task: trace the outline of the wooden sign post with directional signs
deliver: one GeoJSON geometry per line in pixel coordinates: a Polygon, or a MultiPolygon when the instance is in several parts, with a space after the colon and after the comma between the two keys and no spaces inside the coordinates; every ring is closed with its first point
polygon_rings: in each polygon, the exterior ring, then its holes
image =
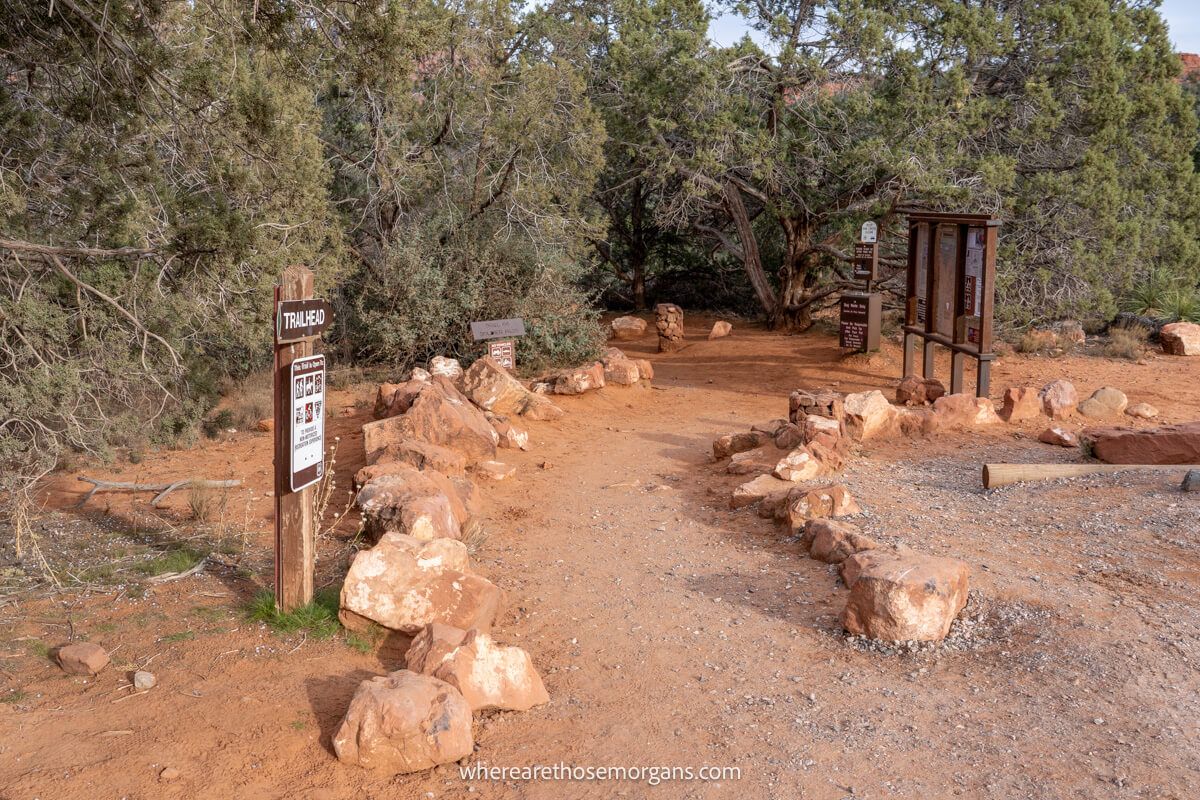
{"type": "Polygon", "coordinates": [[[522,318],[480,321],[470,323],[474,341],[488,341],[488,354],[499,364],[509,370],[515,369],[515,337],[525,335],[525,327],[522,318]]]}
{"type": "Polygon", "coordinates": [[[878,280],[878,261],[877,224],[871,220],[862,225],[860,241],[854,244],[852,261],[854,278],[865,281],[865,292],[843,292],[839,308],[839,347],[859,352],[879,350],[882,324],[882,298],[879,293],[871,291],[872,283],[878,280]]]}
{"type": "Polygon", "coordinates": [[[314,574],[314,526],[311,487],[324,473],[325,360],[323,355],[313,355],[313,340],[331,323],[332,315],[328,302],[312,299],[313,273],[304,266],[292,266],[284,270],[281,284],[275,287],[274,310],[275,338],[273,380],[274,397],[275,589],[276,606],[282,611],[289,611],[312,601],[314,574]]]}

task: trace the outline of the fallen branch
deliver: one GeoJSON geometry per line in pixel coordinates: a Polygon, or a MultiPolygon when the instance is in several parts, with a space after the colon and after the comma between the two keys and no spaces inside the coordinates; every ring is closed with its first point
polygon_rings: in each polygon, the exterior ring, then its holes
{"type": "Polygon", "coordinates": [[[149,578],[147,582],[155,584],[160,584],[182,579],[201,572],[207,564],[208,557],[201,559],[196,565],[185,571],[181,572],[165,573],[149,578]]]}
{"type": "Polygon", "coordinates": [[[171,493],[182,488],[232,488],[241,486],[242,481],[238,479],[224,480],[184,479],[164,484],[140,484],[125,482],[109,481],[78,475],[77,480],[93,484],[93,488],[80,500],[76,507],[82,507],[95,493],[114,491],[146,492],[153,491],[157,493],[150,503],[151,507],[156,507],[171,493]]]}
{"type": "Polygon", "coordinates": [[[1195,465],[1149,465],[1127,464],[984,464],[982,472],[983,488],[989,489],[1025,481],[1047,480],[1061,478],[1077,477],[1094,474],[1111,474],[1128,471],[1169,471],[1182,472],[1200,468],[1195,465]]]}

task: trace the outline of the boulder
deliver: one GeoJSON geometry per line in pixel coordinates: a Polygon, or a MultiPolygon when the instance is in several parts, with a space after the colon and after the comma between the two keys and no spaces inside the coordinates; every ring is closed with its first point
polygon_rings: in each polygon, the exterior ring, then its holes
{"type": "Polygon", "coordinates": [[[528,419],[539,421],[552,421],[561,418],[565,412],[542,394],[531,393],[524,408],[520,411],[520,415],[528,419]]]}
{"type": "Polygon", "coordinates": [[[926,405],[932,403],[946,393],[945,386],[936,379],[927,379],[914,375],[904,377],[897,388],[896,397],[897,403],[904,405],[926,405]]]}
{"type": "Polygon", "coordinates": [[[274,431],[274,418],[263,418],[258,421],[256,425],[257,430],[261,432],[267,432],[269,433],[274,431]]]}
{"type": "Polygon", "coordinates": [[[1200,355],[1200,324],[1189,322],[1175,322],[1163,326],[1160,332],[1160,340],[1164,354],[1179,356],[1195,356],[1200,355]]]}
{"type": "Polygon", "coordinates": [[[658,335],[658,352],[676,352],[684,347],[684,334],[683,311],[678,305],[667,303],[661,303],[655,306],[656,320],[656,328],[658,335]]]}
{"type": "Polygon", "coordinates": [[[1052,426],[1042,431],[1039,435],[1038,440],[1043,443],[1065,447],[1076,447],[1079,443],[1078,436],[1073,432],[1067,429],[1057,426],[1052,426]]]}
{"type": "Polygon", "coordinates": [[[795,483],[811,480],[825,473],[825,467],[819,460],[815,458],[807,447],[801,445],[790,452],[782,459],[778,461],[773,470],[773,475],[779,479],[795,483]]]}
{"type": "Polygon", "coordinates": [[[406,656],[407,669],[443,680],[459,690],[473,711],[492,709],[523,711],[549,701],[547,692],[527,653],[522,648],[497,645],[489,635],[475,630],[452,632],[445,629],[434,631],[428,626],[414,640],[406,656]]]}
{"type": "Polygon", "coordinates": [[[863,550],[847,557],[839,566],[839,574],[846,588],[852,588],[855,582],[863,570],[883,563],[896,557],[901,550],[894,547],[877,547],[873,549],[863,550]]]}
{"type": "Polygon", "coordinates": [[[1041,418],[1043,411],[1043,402],[1038,389],[1031,387],[1009,387],[1004,393],[1002,406],[998,413],[999,417],[1005,422],[1013,423],[1025,420],[1041,418]]]}
{"type": "Polygon", "coordinates": [[[1118,416],[1124,412],[1128,405],[1128,400],[1125,394],[1118,389],[1111,387],[1102,387],[1094,392],[1090,397],[1079,404],[1078,410],[1081,415],[1091,418],[1104,418],[1118,416]]]}
{"type": "Polygon", "coordinates": [[[807,447],[813,458],[819,462],[822,466],[824,474],[840,472],[844,466],[844,460],[838,450],[825,444],[821,440],[817,439],[809,443],[807,447]]]}
{"type": "Polygon", "coordinates": [[[347,628],[361,631],[369,621],[410,636],[415,635],[430,622],[440,622],[464,629],[490,630],[504,600],[503,592],[488,580],[468,572],[467,548],[463,543],[448,539],[420,540],[397,533],[387,533],[372,549],[359,552],[353,559],[342,587],[339,617],[347,628]]]}
{"type": "Polygon", "coordinates": [[[483,356],[472,363],[471,367],[464,373],[462,381],[462,391],[474,404],[485,411],[503,415],[510,414],[520,414],[529,402],[530,392],[501,365],[490,356],[483,356]]]}
{"type": "Polygon", "coordinates": [[[471,462],[494,459],[499,437],[481,411],[454,387],[447,378],[439,376],[423,387],[406,414],[363,425],[364,449],[370,463],[385,446],[398,443],[406,439],[413,439],[443,446],[462,453],[471,462]]]}
{"type": "Polygon", "coordinates": [[[629,359],[615,359],[604,365],[604,382],[617,385],[628,386],[636,385],[640,377],[640,372],[636,363],[629,359]]]}
{"type": "Polygon", "coordinates": [[[497,461],[485,461],[476,466],[476,472],[479,476],[492,481],[501,481],[512,477],[516,474],[517,470],[516,466],[497,461]]]}
{"type": "Polygon", "coordinates": [[[594,389],[604,388],[605,384],[605,369],[602,362],[597,361],[593,364],[563,371],[554,376],[552,382],[553,386],[552,393],[560,395],[578,395],[594,389]]]}
{"type": "Polygon", "coordinates": [[[1124,413],[1128,416],[1135,418],[1148,420],[1157,417],[1159,413],[1157,409],[1148,403],[1142,402],[1133,405],[1127,408],[1124,413]]]}
{"type": "Polygon", "coordinates": [[[653,379],[654,375],[654,371],[652,363],[646,359],[633,359],[634,364],[638,367],[640,378],[643,380],[649,381],[653,379]]]}
{"type": "Polygon", "coordinates": [[[842,623],[848,633],[888,641],[936,641],[945,637],[956,615],[967,603],[969,570],[966,564],[958,560],[896,551],[892,555],[861,567],[850,589],[850,595],[842,615],[842,623]]]}
{"type": "Polygon", "coordinates": [[[803,428],[804,442],[809,443],[821,439],[837,441],[841,439],[843,432],[843,424],[836,419],[810,414],[803,418],[803,428]]]}
{"type": "Polygon", "coordinates": [[[523,450],[529,450],[529,432],[513,423],[507,416],[492,414],[486,414],[487,418],[499,436],[499,446],[503,448],[511,448],[523,450]]]}
{"type": "Polygon", "coordinates": [[[404,383],[384,383],[379,386],[373,410],[373,417],[377,420],[405,413],[422,389],[429,383],[429,379],[422,379],[414,378],[404,383]]]}
{"type": "Polygon", "coordinates": [[[109,657],[104,649],[98,645],[88,642],[81,642],[64,646],[58,649],[55,655],[55,659],[59,666],[68,674],[90,676],[98,674],[109,664],[109,657]]]}
{"type": "Polygon", "coordinates": [[[790,424],[787,419],[772,419],[753,424],[751,427],[751,432],[764,434],[768,437],[773,439],[781,429],[790,424]]]}
{"type": "Polygon", "coordinates": [[[996,413],[993,403],[989,398],[960,393],[943,396],[934,403],[934,412],[938,419],[939,428],[972,427],[1000,423],[1001,419],[996,413]]]}
{"type": "Polygon", "coordinates": [[[1073,384],[1068,381],[1060,379],[1048,384],[1041,389],[1039,395],[1041,399],[1044,414],[1052,419],[1057,420],[1065,419],[1075,412],[1079,401],[1078,394],[1073,384]]]}
{"type": "Polygon", "coordinates": [[[827,519],[814,519],[806,522],[802,539],[808,541],[810,557],[819,561],[836,564],[857,553],[874,549],[878,546],[874,540],[860,533],[856,527],[850,524],[827,519]]]}
{"type": "Polygon", "coordinates": [[[394,532],[408,535],[420,540],[427,540],[444,538],[457,539],[461,537],[461,521],[443,487],[428,474],[406,465],[385,465],[393,471],[370,478],[358,493],[355,501],[360,510],[364,530],[371,541],[377,540],[385,534],[394,532]]]}
{"type": "Polygon", "coordinates": [[[408,464],[420,470],[432,469],[449,476],[464,475],[468,460],[463,454],[455,450],[418,439],[406,438],[392,441],[379,448],[374,438],[368,462],[377,465],[396,463],[408,464]]]}
{"type": "Polygon", "coordinates": [[[1103,462],[1117,464],[1200,464],[1200,421],[1149,429],[1139,429],[1115,427],[1107,428],[1091,428],[1084,431],[1083,436],[1091,442],[1093,454],[1103,462]]]}
{"type": "Polygon", "coordinates": [[[754,431],[742,433],[732,433],[721,436],[713,442],[713,451],[714,459],[718,460],[729,457],[736,453],[752,450],[762,446],[772,440],[765,433],[754,431]]]}
{"type": "Polygon", "coordinates": [[[799,445],[805,443],[804,428],[794,423],[788,422],[775,433],[773,440],[775,447],[782,450],[790,450],[799,445]]]}
{"type": "Polygon", "coordinates": [[[900,434],[907,437],[930,436],[937,432],[941,426],[943,417],[930,407],[904,407],[897,409],[896,427],[900,434]]]}
{"type": "Polygon", "coordinates": [[[435,356],[429,361],[428,371],[432,377],[444,377],[457,387],[461,385],[464,375],[464,371],[460,363],[457,359],[441,356],[435,356]]]}
{"type": "Polygon", "coordinates": [[[401,669],[386,676],[379,676],[363,681],[355,692],[346,715],[333,737],[334,749],[339,761],[390,774],[417,772],[465,758],[474,752],[471,708],[460,692],[448,683],[431,676],[401,669]]]}
{"type": "Polygon", "coordinates": [[[1183,492],[1193,493],[1200,492],[1200,469],[1192,469],[1186,473],[1180,487],[1183,492]]]}
{"type": "Polygon", "coordinates": [[[646,321],[636,317],[630,316],[624,316],[614,319],[611,323],[612,335],[615,340],[622,341],[629,341],[639,339],[645,333],[647,325],[646,321]]]}
{"type": "Polygon", "coordinates": [[[789,494],[781,512],[793,530],[802,529],[810,519],[850,516],[861,513],[861,509],[847,488],[842,483],[815,488],[798,487],[789,494]]]}
{"type": "Polygon", "coordinates": [[[843,404],[846,428],[850,436],[858,442],[893,432],[897,411],[879,390],[872,391],[846,395],[843,404]]]}
{"type": "Polygon", "coordinates": [[[769,475],[761,475],[753,480],[738,486],[732,493],[730,507],[736,509],[751,505],[774,493],[787,490],[794,486],[790,482],[784,481],[769,475]]]}
{"type": "Polygon", "coordinates": [[[709,340],[720,338],[730,335],[732,331],[732,326],[729,322],[723,321],[718,321],[713,324],[713,326],[708,336],[709,340]]]}
{"type": "Polygon", "coordinates": [[[726,470],[727,474],[739,475],[771,473],[777,464],[777,454],[773,451],[769,453],[760,448],[733,454],[730,458],[726,470]]]}

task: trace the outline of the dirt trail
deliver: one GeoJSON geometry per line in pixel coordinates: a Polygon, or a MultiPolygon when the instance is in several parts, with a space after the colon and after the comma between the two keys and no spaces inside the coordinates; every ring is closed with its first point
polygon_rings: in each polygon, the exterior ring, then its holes
{"type": "MultiPolygon", "coordinates": [[[[748,511],[727,511],[728,490],[740,481],[710,462],[713,437],[785,414],[789,389],[834,384],[844,391],[887,387],[898,372],[894,353],[841,361],[829,336],[782,337],[740,328],[731,339],[706,342],[700,334],[710,320],[691,318],[692,346],[677,355],[656,357],[650,337],[624,349],[656,358],[655,389],[611,389],[564,401],[565,419],[533,427],[531,452],[504,455],[520,467],[516,479],[487,487],[490,536],[475,562],[512,600],[496,638],[528,648],[544,677],[553,702],[529,713],[488,715],[477,723],[477,761],[498,767],[566,764],[582,767],[737,767],[738,780],[643,782],[466,781],[455,764],[422,775],[382,778],[338,764],[329,752],[329,738],[359,680],[397,665],[397,652],[363,655],[339,643],[285,639],[241,620],[233,609],[250,590],[245,581],[207,576],[158,589],[142,602],[98,596],[26,609],[14,636],[69,619],[134,665],[150,657],[164,684],[149,694],[126,699],[113,668],[91,683],[62,677],[51,665],[20,662],[28,707],[0,706],[0,797],[481,797],[1010,798],[1190,797],[1200,775],[1200,616],[1191,600],[1200,581],[1200,527],[1195,502],[1154,478],[1091,479],[982,493],[977,470],[980,460],[1068,459],[1071,454],[1036,444],[1032,427],[876,447],[851,460],[844,479],[867,511],[859,522],[873,536],[968,561],[976,594],[949,646],[914,653],[876,652],[842,638],[836,619],[846,596],[833,569],[806,558],[788,533],[748,511]],[[165,784],[156,777],[164,765],[180,769],[180,779],[165,784]]],[[[1086,392],[1109,382],[1161,407],[1167,420],[1200,417],[1200,367],[1162,358],[1142,367],[1089,358],[1045,359],[1002,359],[996,384],[1073,377],[1086,392]]]]}

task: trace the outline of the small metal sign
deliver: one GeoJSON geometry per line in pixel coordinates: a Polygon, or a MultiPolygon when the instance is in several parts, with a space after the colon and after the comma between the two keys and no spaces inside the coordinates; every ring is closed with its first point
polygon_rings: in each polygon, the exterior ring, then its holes
{"type": "Polygon", "coordinates": [[[320,480],[324,473],[325,356],[319,355],[297,359],[291,363],[289,395],[291,399],[289,420],[290,436],[288,443],[290,449],[289,470],[291,491],[298,491],[320,480]]]}
{"type": "Polygon", "coordinates": [[[526,331],[523,320],[519,318],[498,320],[478,321],[471,323],[471,330],[475,341],[515,337],[525,335],[526,331]]]}
{"type": "Polygon", "coordinates": [[[860,241],[867,243],[874,243],[877,241],[878,227],[874,221],[865,221],[861,228],[861,232],[860,241]]]}
{"type": "Polygon", "coordinates": [[[506,369],[511,370],[515,368],[515,341],[510,339],[494,340],[488,342],[488,353],[491,358],[495,360],[498,364],[506,369]]]}
{"type": "Polygon", "coordinates": [[[878,245],[873,242],[863,241],[855,244],[853,255],[853,274],[856,279],[870,281],[878,280],[878,245]]]}
{"type": "Polygon", "coordinates": [[[278,302],[276,321],[276,341],[280,343],[295,342],[318,335],[329,326],[332,320],[332,307],[327,301],[320,299],[305,299],[307,300],[283,301],[278,302]]]}

